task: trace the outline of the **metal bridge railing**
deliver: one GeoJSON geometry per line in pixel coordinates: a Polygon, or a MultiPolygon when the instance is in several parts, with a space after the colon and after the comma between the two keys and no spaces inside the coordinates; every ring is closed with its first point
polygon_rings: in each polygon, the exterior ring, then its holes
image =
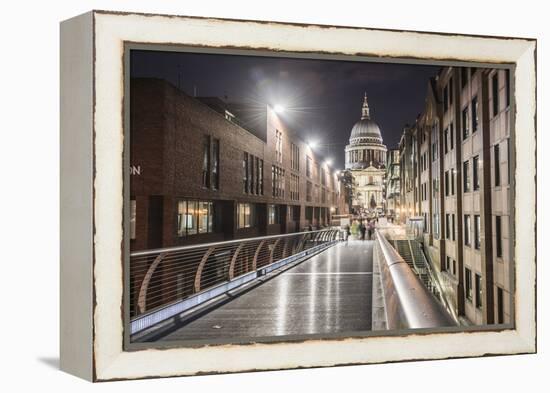
{"type": "Polygon", "coordinates": [[[388,330],[402,329],[429,328],[451,326],[457,325],[452,317],[423,284],[418,277],[380,231],[376,230],[377,241],[383,258],[380,262],[380,270],[386,314],[386,326],[388,330]]]}
{"type": "Polygon", "coordinates": [[[270,236],[160,249],[134,252],[130,253],[130,318],[134,319],[151,312],[203,292],[226,282],[238,281],[242,277],[312,248],[339,239],[339,229],[326,229],[322,230],[270,236]]]}

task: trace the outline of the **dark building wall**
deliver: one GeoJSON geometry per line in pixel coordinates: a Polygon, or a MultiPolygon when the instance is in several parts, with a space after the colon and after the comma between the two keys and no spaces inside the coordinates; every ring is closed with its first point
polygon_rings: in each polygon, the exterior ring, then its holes
{"type": "Polygon", "coordinates": [[[136,202],[135,239],[131,239],[131,250],[137,250],[258,236],[298,231],[308,226],[329,225],[330,208],[338,205],[339,190],[336,177],[330,169],[326,168],[326,185],[322,185],[318,171],[314,170],[310,179],[306,178],[306,156],[311,157],[314,168],[323,166],[323,161],[312,152],[307,145],[288,129],[273,111],[266,107],[266,141],[231,121],[218,110],[214,110],[204,103],[183,93],[165,81],[153,79],[132,79],[131,84],[131,118],[130,131],[131,199],[136,202]],[[213,202],[214,214],[214,232],[181,237],[177,236],[178,220],[178,200],[191,199],[213,202]],[[244,191],[243,178],[243,157],[245,152],[263,162],[263,194],[259,195],[244,191]],[[219,184],[217,188],[213,186],[212,177],[208,188],[203,185],[203,158],[205,137],[210,139],[211,164],[213,160],[213,142],[219,140],[219,184]],[[238,228],[237,206],[240,202],[253,204],[256,220],[255,225],[248,228],[238,228]],[[274,196],[272,184],[272,164],[284,170],[284,195],[274,196]],[[326,202],[322,202],[320,193],[317,200],[306,202],[306,184],[307,180],[327,193],[326,202]],[[290,199],[291,173],[299,177],[299,200],[290,199]],[[270,204],[278,205],[276,224],[268,224],[268,208],[270,204]],[[313,215],[317,219],[309,220],[305,217],[305,205],[315,207],[320,214],[313,215]],[[291,165],[292,144],[298,147],[299,169],[291,165]],[[282,155],[276,155],[277,133],[282,134],[282,155]]]}

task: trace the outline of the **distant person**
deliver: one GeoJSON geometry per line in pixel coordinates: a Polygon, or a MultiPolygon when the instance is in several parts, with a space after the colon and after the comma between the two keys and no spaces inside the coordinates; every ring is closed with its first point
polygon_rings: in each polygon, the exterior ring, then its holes
{"type": "Polygon", "coordinates": [[[351,230],[350,225],[346,225],[345,232],[345,241],[347,242],[351,234],[351,230]]]}
{"type": "Polygon", "coordinates": [[[374,231],[376,226],[375,220],[371,220],[368,224],[368,234],[369,240],[373,240],[374,231]]]}
{"type": "Polygon", "coordinates": [[[365,236],[367,228],[366,227],[363,223],[362,221],[360,224],[359,230],[360,229],[361,236],[361,240],[365,240],[365,236]]]}

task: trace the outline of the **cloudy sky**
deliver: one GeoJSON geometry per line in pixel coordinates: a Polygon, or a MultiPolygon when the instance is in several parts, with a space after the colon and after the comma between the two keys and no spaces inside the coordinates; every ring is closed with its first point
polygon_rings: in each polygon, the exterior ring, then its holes
{"type": "Polygon", "coordinates": [[[342,168],[344,164],[344,148],[348,141],[351,129],[360,118],[363,95],[367,93],[372,118],[380,125],[385,144],[390,148],[396,148],[405,123],[413,123],[417,115],[423,110],[429,78],[437,74],[439,66],[428,66],[324,60],[296,59],[271,57],[202,54],[150,51],[131,51],[131,77],[155,77],[165,79],[191,95],[224,97],[230,101],[242,101],[254,104],[283,105],[286,109],[283,115],[287,124],[306,140],[331,145],[318,148],[323,155],[333,159],[337,168],[342,168]]]}

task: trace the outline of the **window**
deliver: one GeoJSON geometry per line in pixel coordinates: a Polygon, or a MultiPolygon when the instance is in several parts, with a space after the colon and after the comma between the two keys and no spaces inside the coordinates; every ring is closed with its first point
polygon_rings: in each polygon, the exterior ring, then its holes
{"type": "Polygon", "coordinates": [[[282,132],[278,130],[276,130],[276,145],[275,143],[276,161],[278,163],[282,163],[282,132]]]}
{"type": "Polygon", "coordinates": [[[456,234],[455,219],[455,214],[453,214],[451,215],[452,225],[452,239],[454,242],[456,238],[455,232],[456,234]]]}
{"type": "Polygon", "coordinates": [[[444,269],[445,270],[450,272],[451,260],[452,259],[448,256],[446,256],[445,264],[444,269]]]}
{"type": "Polygon", "coordinates": [[[291,143],[291,169],[296,170],[294,171],[299,171],[299,147],[293,143],[291,143]]]}
{"type": "Polygon", "coordinates": [[[208,188],[210,187],[210,172],[211,168],[210,145],[210,136],[206,135],[203,138],[203,154],[202,177],[202,186],[208,188]]]}
{"type": "Polygon", "coordinates": [[[444,131],[444,151],[446,155],[449,151],[449,130],[447,127],[444,131]]]}
{"type": "Polygon", "coordinates": [[[247,228],[255,226],[255,205],[248,203],[239,203],[237,206],[238,224],[238,228],[247,228]]]}
{"type": "Polygon", "coordinates": [[[445,221],[445,225],[446,239],[451,239],[451,216],[450,214],[446,214],[445,221]]]}
{"type": "Polygon", "coordinates": [[[310,206],[306,206],[305,212],[305,216],[306,220],[311,221],[313,218],[313,207],[310,206]]]}
{"type": "Polygon", "coordinates": [[[253,192],[257,195],[261,194],[260,193],[259,180],[260,177],[259,172],[259,159],[258,157],[254,157],[254,166],[253,164],[254,170],[254,177],[253,175],[254,183],[253,192]]]}
{"type": "Polygon", "coordinates": [[[454,148],[454,130],[453,123],[450,123],[449,127],[450,143],[450,150],[453,150],[454,148]]]}
{"type": "Polygon", "coordinates": [[[499,95],[498,82],[498,72],[493,73],[492,82],[492,104],[493,116],[495,116],[498,114],[499,106],[499,100],[498,93],[499,95]]]}
{"type": "Polygon", "coordinates": [[[506,87],[506,106],[509,107],[510,103],[510,97],[511,93],[510,88],[510,70],[508,69],[506,70],[505,71],[505,75],[506,81],[505,79],[506,87]]]}
{"type": "Polygon", "coordinates": [[[511,159],[511,155],[510,138],[507,138],[506,141],[507,160],[507,182],[509,185],[511,184],[510,179],[510,175],[511,159]]]}
{"type": "Polygon", "coordinates": [[[279,206],[270,204],[269,206],[268,204],[268,224],[272,225],[273,224],[278,224],[280,223],[279,218],[279,206]]]}
{"type": "Polygon", "coordinates": [[[477,131],[479,122],[478,113],[478,100],[476,95],[472,100],[472,106],[471,104],[472,114],[472,133],[474,133],[477,131]]]}
{"type": "Polygon", "coordinates": [[[210,233],[214,231],[213,214],[213,203],[208,201],[184,200],[180,200],[178,203],[177,230],[177,236],[182,237],[199,233],[210,233]]]}
{"type": "Polygon", "coordinates": [[[212,202],[208,202],[200,201],[198,204],[198,233],[208,233],[212,232],[213,227],[212,206],[212,202]]]}
{"type": "Polygon", "coordinates": [[[464,140],[468,138],[470,133],[469,126],[469,109],[467,106],[463,109],[462,114],[462,139],[464,140]]]}
{"type": "Polygon", "coordinates": [[[264,192],[263,183],[264,176],[263,171],[263,160],[261,159],[259,160],[258,173],[258,182],[259,194],[262,195],[263,195],[264,192]]]}
{"type": "Polygon", "coordinates": [[[308,202],[312,202],[312,183],[308,181],[307,180],[306,187],[306,201],[308,202]]]}
{"type": "Polygon", "coordinates": [[[461,70],[461,86],[464,88],[466,85],[468,81],[468,68],[464,67],[462,67],[461,70]]]}
{"type": "Polygon", "coordinates": [[[136,200],[130,200],[130,239],[134,240],[136,237],[136,200]]]}
{"type": "Polygon", "coordinates": [[[212,188],[216,190],[219,189],[219,153],[220,143],[219,139],[213,139],[212,150],[212,188]]]}
{"type": "Polygon", "coordinates": [[[294,174],[291,174],[290,181],[290,198],[293,200],[299,200],[299,176],[294,174]]]}
{"type": "Polygon", "coordinates": [[[497,323],[499,324],[503,324],[504,322],[504,303],[503,305],[504,299],[504,292],[502,288],[498,287],[497,288],[497,323]]]}
{"type": "Polygon", "coordinates": [[[471,269],[465,268],[465,286],[466,298],[467,300],[472,301],[472,274],[470,270],[471,269]]]}
{"type": "Polygon", "coordinates": [[[445,174],[444,182],[445,186],[445,196],[449,196],[450,192],[450,186],[449,182],[450,180],[449,175],[449,171],[446,171],[445,174]]]}
{"type": "Polygon", "coordinates": [[[450,170],[451,178],[450,176],[451,190],[451,195],[455,195],[455,170],[454,168],[450,170]]]}
{"type": "Polygon", "coordinates": [[[479,274],[475,274],[476,293],[476,297],[475,302],[477,308],[481,308],[482,306],[482,297],[483,293],[481,276],[479,274]]]}
{"type": "Polygon", "coordinates": [[[433,216],[433,223],[434,237],[437,239],[439,239],[440,235],[440,231],[439,227],[440,227],[439,213],[434,213],[433,216]]]}
{"type": "Polygon", "coordinates": [[[449,85],[449,105],[452,105],[453,103],[454,90],[453,87],[454,86],[453,82],[453,78],[451,77],[449,80],[448,87],[449,85]]]}
{"type": "Polygon", "coordinates": [[[255,157],[251,155],[249,155],[249,184],[249,193],[251,194],[255,194],[256,190],[256,186],[255,179],[256,181],[255,174],[256,170],[255,169],[255,157]]]}
{"type": "Polygon", "coordinates": [[[248,194],[249,190],[249,186],[248,167],[248,153],[244,151],[243,160],[243,192],[248,194]]]}
{"type": "Polygon", "coordinates": [[[272,196],[278,198],[284,198],[285,170],[277,166],[272,165],[272,196]]]}
{"type": "Polygon", "coordinates": [[[456,268],[456,260],[453,259],[452,262],[452,270],[454,275],[456,275],[457,271],[456,268]]]}
{"type": "Polygon", "coordinates": [[[320,172],[321,181],[321,185],[326,185],[326,176],[325,169],[321,167],[320,172]]]}
{"type": "Polygon", "coordinates": [[[479,177],[478,171],[479,173],[479,156],[475,156],[473,159],[473,187],[474,191],[479,190],[480,186],[479,177]]]}
{"type": "Polygon", "coordinates": [[[501,185],[500,172],[500,152],[499,145],[497,144],[495,145],[494,146],[494,181],[495,187],[497,187],[501,185]]]}
{"type": "Polygon", "coordinates": [[[495,216],[495,226],[496,248],[496,256],[498,257],[502,257],[503,255],[502,240],[502,216],[495,216]]]}
{"type": "Polygon", "coordinates": [[[481,239],[480,241],[481,232],[481,228],[480,215],[475,215],[474,218],[474,245],[475,249],[479,250],[480,249],[480,245],[481,239]]]}
{"type": "Polygon", "coordinates": [[[467,246],[471,246],[471,217],[468,215],[464,215],[464,245],[467,246]]]}
{"type": "Polygon", "coordinates": [[[311,178],[312,176],[312,161],[311,157],[307,156],[306,159],[306,177],[311,178]]]}
{"type": "Polygon", "coordinates": [[[469,168],[469,161],[465,161],[464,163],[463,161],[463,192],[468,192],[470,191],[470,187],[469,168]]]}

